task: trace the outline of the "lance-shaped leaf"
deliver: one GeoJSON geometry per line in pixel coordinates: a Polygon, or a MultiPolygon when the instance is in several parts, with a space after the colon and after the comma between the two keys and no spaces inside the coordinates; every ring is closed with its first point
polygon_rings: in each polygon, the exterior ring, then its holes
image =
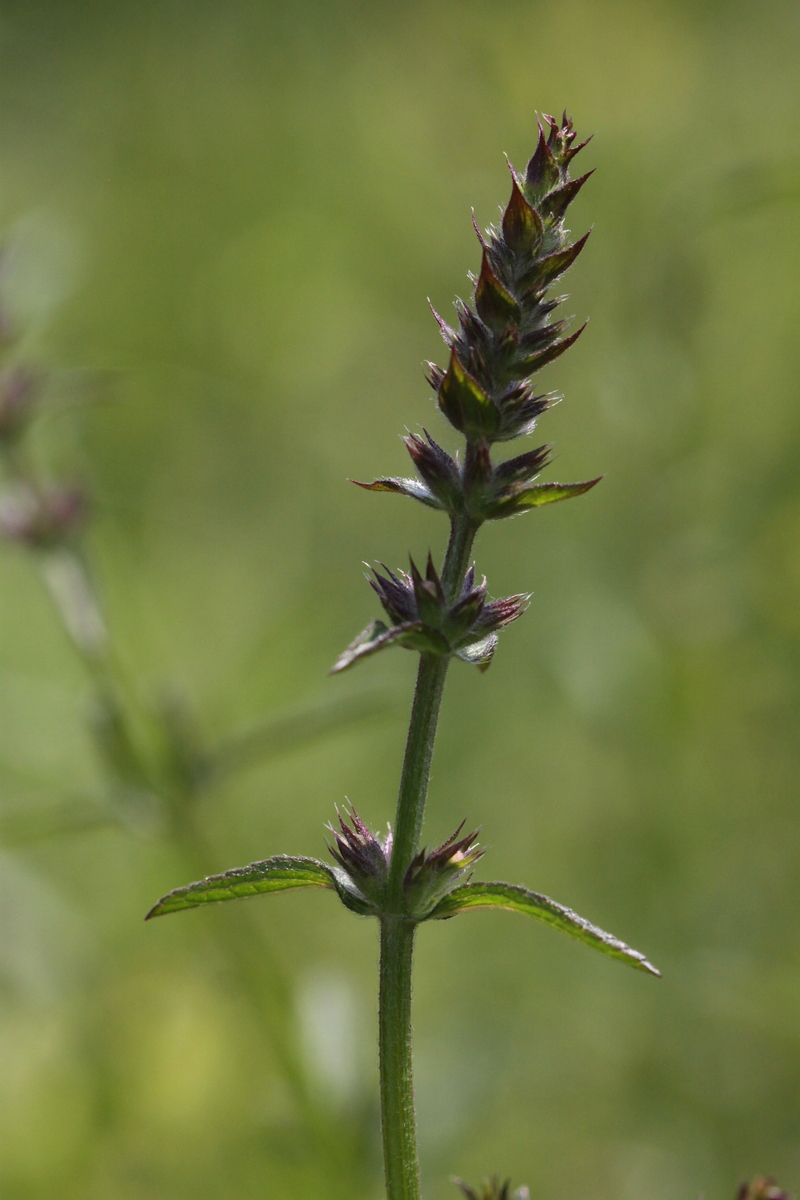
{"type": "Polygon", "coordinates": [[[146,919],[210,903],[214,903],[300,887],[315,886],[339,891],[333,869],[318,860],[302,857],[278,856],[225,872],[176,889],[164,896],[148,913],[146,919]]]}
{"type": "Polygon", "coordinates": [[[517,516],[536,507],[581,495],[587,492],[601,480],[602,476],[592,480],[570,484],[551,482],[526,486],[522,484],[513,484],[493,503],[484,510],[486,519],[494,520],[517,516]]]}
{"type": "Polygon", "coordinates": [[[329,673],[333,674],[342,671],[361,659],[372,654],[397,641],[422,629],[422,622],[407,622],[389,628],[380,619],[369,624],[341,654],[329,673]]]}
{"type": "Polygon", "coordinates": [[[660,977],[660,973],[642,954],[570,910],[545,896],[518,885],[498,882],[477,882],[463,885],[445,897],[431,913],[431,919],[444,919],[476,908],[499,908],[531,916],[562,931],[607,955],[622,960],[637,969],[660,977]]]}
{"type": "Polygon", "coordinates": [[[436,509],[444,509],[445,505],[434,495],[425,484],[416,479],[403,477],[386,477],[375,480],[371,483],[365,483],[355,480],[351,481],[362,489],[377,492],[388,492],[408,496],[436,509]]]}

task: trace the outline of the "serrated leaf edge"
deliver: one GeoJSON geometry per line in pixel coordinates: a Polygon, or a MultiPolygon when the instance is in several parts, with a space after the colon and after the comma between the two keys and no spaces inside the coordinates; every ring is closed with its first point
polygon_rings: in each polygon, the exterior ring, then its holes
{"type": "Polygon", "coordinates": [[[160,899],[147,913],[145,920],[209,903],[216,903],[305,886],[316,886],[339,891],[333,870],[326,864],[316,859],[300,856],[286,856],[280,855],[221,873],[172,890],[160,899]]]}
{"type": "Polygon", "coordinates": [[[466,884],[446,896],[435,908],[428,919],[444,919],[475,908],[501,908],[533,917],[562,931],[607,955],[626,962],[634,968],[658,977],[662,974],[642,954],[566,907],[544,895],[532,891],[523,886],[501,882],[476,882],[466,884]]]}

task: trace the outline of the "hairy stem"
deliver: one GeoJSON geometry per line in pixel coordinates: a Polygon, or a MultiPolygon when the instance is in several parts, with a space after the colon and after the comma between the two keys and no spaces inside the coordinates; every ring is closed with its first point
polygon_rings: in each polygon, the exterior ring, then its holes
{"type": "MultiPolygon", "coordinates": [[[[411,1021],[411,985],[414,924],[403,915],[403,880],[410,863],[417,852],[423,819],[439,712],[449,659],[425,654],[421,655],[398,796],[390,874],[390,903],[393,911],[381,918],[379,1033],[381,1106],[385,1173],[388,1200],[419,1200],[419,1175],[413,1089],[411,1021]]],[[[477,528],[468,518],[454,516],[442,576],[443,587],[450,603],[459,594],[477,528]]]]}
{"type": "MultiPolygon", "coordinates": [[[[423,819],[439,712],[449,660],[440,656],[421,654],[401,777],[395,820],[390,880],[391,898],[396,908],[402,908],[402,887],[404,875],[417,850],[423,819]]],[[[477,526],[465,518],[457,517],[453,519],[442,575],[442,583],[449,603],[458,595],[464,577],[477,526]]]]}
{"type": "Polygon", "coordinates": [[[384,916],[381,920],[380,998],[379,1016],[380,1080],[383,1146],[387,1195],[390,1200],[419,1200],[420,1191],[412,1069],[411,992],[412,955],[415,925],[399,916],[384,916]]]}

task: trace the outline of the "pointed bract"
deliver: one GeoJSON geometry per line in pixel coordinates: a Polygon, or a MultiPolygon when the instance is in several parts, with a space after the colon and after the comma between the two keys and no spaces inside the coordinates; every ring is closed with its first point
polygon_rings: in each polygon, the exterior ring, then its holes
{"type": "Polygon", "coordinates": [[[498,492],[496,500],[486,506],[487,519],[494,520],[516,516],[540,506],[583,495],[601,481],[602,477],[598,477],[592,480],[572,484],[546,483],[529,486],[523,483],[512,484],[504,490],[498,492]]]}
{"type": "Polygon", "coordinates": [[[539,129],[539,138],[536,149],[527,166],[525,178],[526,189],[532,198],[539,198],[556,186],[560,179],[559,168],[540,124],[539,129]]]}
{"type": "Polygon", "coordinates": [[[427,506],[441,510],[446,508],[445,504],[424,484],[412,478],[386,477],[368,483],[352,480],[355,485],[367,491],[386,492],[408,496],[421,502],[427,506]]]}
{"type": "Polygon", "coordinates": [[[505,241],[509,248],[516,253],[535,253],[541,242],[544,232],[544,225],[539,214],[526,199],[517,181],[516,175],[512,167],[512,194],[502,218],[502,228],[505,241]]]}
{"type": "Polygon", "coordinates": [[[518,323],[520,318],[520,308],[513,296],[492,270],[487,253],[484,249],[481,271],[475,290],[475,300],[477,311],[482,320],[494,330],[504,329],[510,322],[518,323]]]}
{"type": "Polygon", "coordinates": [[[449,367],[439,386],[438,397],[441,410],[454,427],[471,439],[492,438],[500,423],[500,412],[478,382],[463,366],[454,348],[452,352],[449,367]]]}
{"type": "Polygon", "coordinates": [[[569,181],[551,192],[543,199],[541,207],[546,220],[555,222],[561,220],[564,216],[568,207],[586,182],[594,172],[590,171],[580,177],[569,181]]]}

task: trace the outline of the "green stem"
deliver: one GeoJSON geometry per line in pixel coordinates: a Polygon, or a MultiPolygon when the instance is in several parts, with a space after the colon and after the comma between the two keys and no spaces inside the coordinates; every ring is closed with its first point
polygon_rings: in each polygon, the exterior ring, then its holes
{"type": "MultiPolygon", "coordinates": [[[[421,655],[397,803],[389,887],[390,911],[381,918],[379,1033],[381,1106],[385,1174],[388,1200],[419,1200],[420,1190],[413,1088],[411,1010],[411,988],[414,924],[403,915],[403,881],[409,865],[417,852],[423,819],[439,711],[449,659],[425,654],[421,655]]],[[[460,592],[477,526],[467,518],[454,516],[441,580],[449,603],[454,601],[460,592]]]]}
{"type": "Polygon", "coordinates": [[[383,1147],[387,1195],[390,1200],[419,1200],[420,1192],[412,1070],[411,989],[412,958],[415,927],[413,923],[397,916],[385,916],[381,920],[380,1003],[379,1014],[380,1080],[383,1147]]]}
{"type": "Polygon", "coordinates": [[[409,865],[417,851],[423,818],[438,717],[449,660],[444,657],[422,654],[420,660],[399,791],[394,830],[390,876],[390,897],[393,910],[403,912],[403,880],[409,865]]]}
{"type": "MultiPolygon", "coordinates": [[[[395,820],[390,878],[390,893],[393,906],[402,912],[402,884],[407,868],[417,851],[423,818],[439,712],[449,660],[443,656],[421,655],[401,777],[395,820]]],[[[442,573],[442,584],[449,604],[456,600],[461,588],[477,527],[465,517],[454,517],[442,573]]]]}

